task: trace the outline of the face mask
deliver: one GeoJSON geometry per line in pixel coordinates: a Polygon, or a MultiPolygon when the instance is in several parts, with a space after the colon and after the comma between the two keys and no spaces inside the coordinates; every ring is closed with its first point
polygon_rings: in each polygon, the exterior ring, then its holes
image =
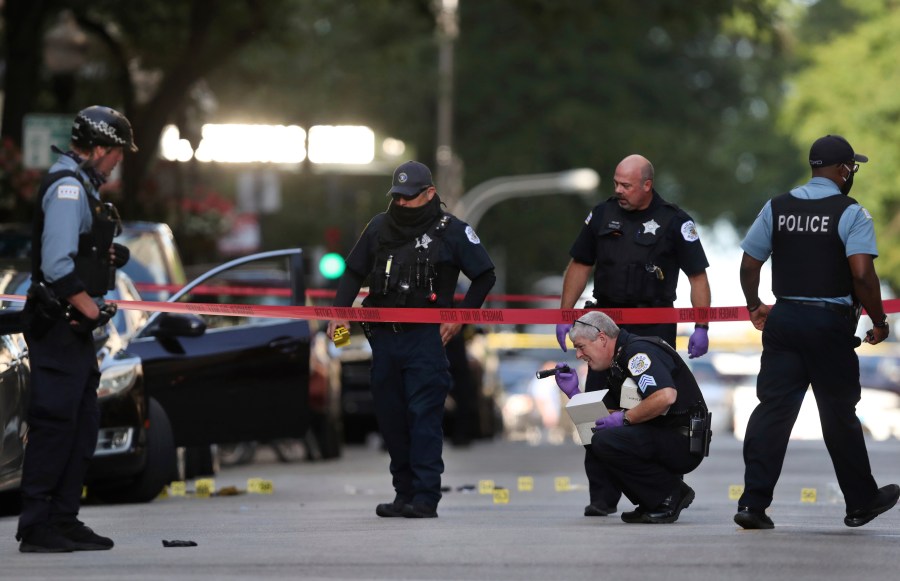
{"type": "Polygon", "coordinates": [[[852,188],[854,179],[854,173],[850,173],[847,178],[845,178],[844,184],[840,188],[841,194],[848,195],[852,188]]]}

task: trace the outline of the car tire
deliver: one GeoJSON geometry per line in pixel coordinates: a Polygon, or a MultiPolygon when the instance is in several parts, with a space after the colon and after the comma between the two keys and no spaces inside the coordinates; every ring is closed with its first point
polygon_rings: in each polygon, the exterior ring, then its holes
{"type": "Polygon", "coordinates": [[[127,485],[114,488],[97,490],[96,495],[102,501],[114,503],[140,503],[149,502],[156,498],[166,485],[176,477],[176,456],[171,424],[165,411],[157,401],[151,398],[148,407],[148,417],[150,426],[147,432],[146,461],[144,469],[127,485]]]}
{"type": "Polygon", "coordinates": [[[234,466],[250,464],[254,461],[258,444],[252,441],[229,444],[221,444],[217,445],[217,455],[220,466],[234,466]]]}

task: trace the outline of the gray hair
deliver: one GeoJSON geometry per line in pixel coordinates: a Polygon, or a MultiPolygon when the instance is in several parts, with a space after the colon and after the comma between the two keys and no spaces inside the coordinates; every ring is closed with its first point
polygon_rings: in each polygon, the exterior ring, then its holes
{"type": "Polygon", "coordinates": [[[591,341],[596,340],[600,332],[602,332],[611,339],[616,339],[619,333],[619,328],[609,316],[599,311],[591,311],[578,319],[569,331],[569,336],[573,343],[578,339],[582,338],[591,341]]]}

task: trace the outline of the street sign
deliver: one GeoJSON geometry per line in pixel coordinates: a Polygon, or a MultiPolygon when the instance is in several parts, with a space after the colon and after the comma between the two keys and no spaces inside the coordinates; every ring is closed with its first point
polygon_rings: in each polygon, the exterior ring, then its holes
{"type": "Polygon", "coordinates": [[[51,145],[55,145],[64,151],[68,149],[71,140],[72,126],[74,116],[53,114],[26,114],[23,121],[23,165],[29,169],[48,169],[58,156],[51,152],[51,145]]]}

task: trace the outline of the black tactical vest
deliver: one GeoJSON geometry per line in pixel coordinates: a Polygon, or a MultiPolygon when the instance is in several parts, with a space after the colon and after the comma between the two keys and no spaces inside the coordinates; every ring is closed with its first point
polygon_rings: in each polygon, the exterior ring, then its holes
{"type": "Polygon", "coordinates": [[[771,203],[772,215],[772,250],[773,292],[776,297],[844,297],[852,293],[852,278],[844,244],[838,233],[839,220],[848,206],[857,202],[846,195],[835,195],[820,199],[801,199],[787,193],[773,199],[771,203]]]}
{"type": "Polygon", "coordinates": [[[369,275],[370,293],[363,302],[364,306],[385,308],[404,307],[418,308],[436,306],[438,288],[438,275],[440,270],[437,266],[443,243],[442,237],[451,219],[450,215],[442,214],[425,233],[399,246],[389,247],[380,243],[376,251],[373,269],[369,275]]]}
{"type": "Polygon", "coordinates": [[[92,219],[91,232],[79,234],[78,251],[75,260],[75,275],[84,284],[86,292],[93,297],[100,297],[114,287],[114,268],[110,262],[109,250],[115,237],[119,232],[120,225],[117,212],[111,204],[105,204],[89,194],[89,189],[73,170],[62,170],[45,175],[41,183],[37,199],[37,209],[32,232],[32,279],[36,282],[45,281],[41,269],[42,243],[42,235],[44,228],[43,198],[52,184],[63,177],[73,177],[81,183],[90,204],[92,219]]]}
{"type": "Polygon", "coordinates": [[[652,425],[677,426],[687,425],[686,419],[688,415],[698,407],[707,408],[701,390],[692,373],[673,347],[660,338],[653,336],[640,336],[629,334],[624,344],[618,349],[609,373],[609,394],[615,393],[614,399],[617,403],[620,396],[622,383],[631,375],[628,369],[628,360],[635,355],[634,349],[629,349],[637,342],[648,342],[656,345],[666,352],[676,366],[671,373],[678,396],[666,415],[655,418],[648,423],[652,425]]]}
{"type": "Polygon", "coordinates": [[[665,239],[671,222],[677,215],[678,207],[665,201],[661,203],[641,221],[635,220],[615,202],[602,205],[603,214],[597,222],[600,227],[595,231],[597,256],[594,278],[594,296],[601,307],[610,303],[626,305],[666,306],[675,301],[679,267],[670,251],[668,257],[663,256],[666,246],[665,239]]]}

